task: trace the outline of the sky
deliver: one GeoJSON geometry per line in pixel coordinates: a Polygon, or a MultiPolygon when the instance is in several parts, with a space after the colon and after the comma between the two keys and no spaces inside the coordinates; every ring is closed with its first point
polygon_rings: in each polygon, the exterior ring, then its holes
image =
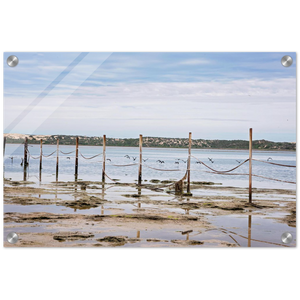
{"type": "Polygon", "coordinates": [[[46,52],[4,53],[4,133],[85,135],[127,138],[137,138],[139,134],[146,136],[173,137],[186,138],[191,131],[194,139],[248,139],[249,128],[253,128],[253,139],[296,142],[296,52],[246,53],[210,53],[174,52],[128,53],[114,52],[108,53],[46,52]],[[9,55],[16,55],[19,59],[19,64],[12,68],[5,63],[9,55]],[[281,58],[285,55],[290,55],[293,59],[293,64],[289,67],[282,67],[281,58]]]}

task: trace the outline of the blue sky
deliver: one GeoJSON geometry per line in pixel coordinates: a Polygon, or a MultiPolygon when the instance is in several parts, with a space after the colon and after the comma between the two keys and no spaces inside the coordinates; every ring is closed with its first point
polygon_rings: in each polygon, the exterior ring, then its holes
{"type": "Polygon", "coordinates": [[[4,132],[35,134],[71,134],[98,136],[105,134],[110,137],[137,137],[140,133],[146,136],[187,137],[189,131],[193,131],[193,138],[218,139],[248,139],[248,128],[253,127],[254,139],[264,139],[278,141],[296,141],[296,54],[287,52],[281,53],[160,53],[4,53],[4,62],[10,54],[18,55],[19,65],[13,69],[4,63],[4,132]],[[291,55],[294,61],[292,67],[286,68],[281,65],[281,58],[285,55],[291,55]]]}

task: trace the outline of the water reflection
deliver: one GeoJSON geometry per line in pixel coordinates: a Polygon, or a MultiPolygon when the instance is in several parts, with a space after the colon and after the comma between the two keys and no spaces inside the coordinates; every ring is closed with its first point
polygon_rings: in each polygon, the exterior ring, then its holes
{"type": "Polygon", "coordinates": [[[252,220],[252,216],[253,215],[249,214],[248,219],[248,247],[251,247],[251,230],[252,220]]]}
{"type": "Polygon", "coordinates": [[[136,237],[139,238],[140,238],[140,231],[138,230],[137,229],[137,233],[136,237]]]}

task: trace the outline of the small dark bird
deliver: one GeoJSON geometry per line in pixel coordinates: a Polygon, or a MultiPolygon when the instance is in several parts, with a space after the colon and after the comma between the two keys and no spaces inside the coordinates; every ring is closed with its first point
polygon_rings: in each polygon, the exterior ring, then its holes
{"type": "Polygon", "coordinates": [[[201,164],[201,162],[200,161],[196,161],[196,164],[201,164]]]}
{"type": "Polygon", "coordinates": [[[181,159],[181,161],[184,161],[182,162],[187,163],[187,161],[181,159]]]}
{"type": "Polygon", "coordinates": [[[241,163],[241,161],[239,160],[235,160],[239,163],[241,163]]]}
{"type": "Polygon", "coordinates": [[[177,161],[175,161],[175,164],[179,164],[179,162],[177,161]]]}
{"type": "Polygon", "coordinates": [[[21,158],[21,164],[19,165],[23,166],[23,158],[21,158]]]}
{"type": "Polygon", "coordinates": [[[70,157],[67,157],[67,159],[70,159],[70,157]]]}
{"type": "Polygon", "coordinates": [[[130,156],[128,155],[123,156],[127,158],[130,159],[130,156]]]}
{"type": "Polygon", "coordinates": [[[133,161],[135,161],[137,157],[132,157],[133,159],[133,161]]]}
{"type": "Polygon", "coordinates": [[[162,164],[163,163],[165,162],[161,160],[157,160],[156,162],[158,162],[162,164]]]}
{"type": "Polygon", "coordinates": [[[268,161],[273,159],[271,158],[270,156],[267,160],[268,161]]]}
{"type": "Polygon", "coordinates": [[[111,159],[106,159],[106,160],[111,162],[111,159]]]}
{"type": "Polygon", "coordinates": [[[212,158],[207,158],[209,159],[211,163],[215,163],[214,162],[212,158]]]}
{"type": "Polygon", "coordinates": [[[148,159],[143,159],[144,163],[145,162],[149,159],[147,158],[148,159]]]}

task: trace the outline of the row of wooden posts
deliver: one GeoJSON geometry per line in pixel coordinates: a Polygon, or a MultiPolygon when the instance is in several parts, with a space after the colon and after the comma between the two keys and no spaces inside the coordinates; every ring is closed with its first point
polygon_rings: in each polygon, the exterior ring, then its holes
{"type": "MultiPolygon", "coordinates": [[[[249,203],[252,203],[252,128],[250,128],[249,133],[249,203]]],[[[192,138],[192,134],[190,131],[189,136],[188,150],[187,171],[186,177],[187,179],[187,194],[191,194],[190,181],[191,177],[190,176],[191,156],[192,138]]],[[[140,133],[139,138],[139,160],[138,181],[138,185],[142,185],[142,153],[143,137],[140,133]]],[[[102,178],[102,182],[105,183],[105,179],[106,175],[105,171],[106,153],[106,135],[103,135],[103,153],[102,178]]],[[[75,178],[77,181],[78,171],[78,163],[79,143],[79,139],[80,138],[76,137],[75,160],[75,178]]],[[[24,148],[24,171],[25,173],[28,163],[28,139],[29,138],[25,137],[24,148]]],[[[57,143],[56,172],[56,180],[58,179],[59,161],[59,139],[57,139],[57,143]]],[[[42,160],[43,154],[42,149],[43,141],[41,138],[40,143],[40,159],[39,168],[41,173],[42,167],[42,160]]],[[[4,154],[5,152],[5,148],[6,138],[4,138],[4,154]]]]}

